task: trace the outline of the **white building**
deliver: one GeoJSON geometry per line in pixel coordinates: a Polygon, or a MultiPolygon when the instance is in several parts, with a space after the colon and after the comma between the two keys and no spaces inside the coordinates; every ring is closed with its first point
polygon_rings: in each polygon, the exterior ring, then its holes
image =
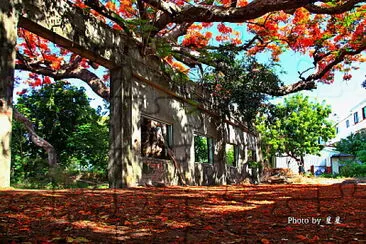
{"type": "MultiPolygon", "coordinates": [[[[304,158],[304,168],[305,172],[306,172],[310,171],[314,173],[319,170],[323,173],[326,172],[327,168],[331,168],[331,164],[332,156],[337,154],[339,153],[333,149],[335,148],[331,147],[327,147],[327,146],[322,150],[321,149],[320,154],[319,156],[315,155],[306,155],[304,158]]],[[[275,167],[278,168],[289,168],[294,173],[298,173],[298,167],[297,163],[293,158],[287,157],[276,157],[275,162],[275,167]]]]}
{"type": "Polygon", "coordinates": [[[335,126],[336,126],[336,130],[337,134],[335,138],[330,141],[330,143],[334,143],[339,141],[344,138],[348,137],[351,133],[356,133],[360,131],[361,130],[366,128],[366,99],[365,99],[352,108],[350,110],[348,114],[339,120],[337,122],[335,126]]]}
{"type": "MultiPolygon", "coordinates": [[[[346,115],[340,118],[336,115],[333,115],[334,121],[335,119],[336,137],[324,144],[325,146],[323,150],[321,151],[319,156],[315,155],[306,155],[304,158],[304,168],[305,172],[310,171],[314,173],[318,171],[331,173],[338,174],[340,166],[341,166],[338,161],[353,158],[348,155],[342,154],[336,151],[335,152],[334,144],[342,139],[346,138],[350,135],[358,132],[363,129],[366,129],[366,99],[357,104],[356,106],[352,107],[346,115]]],[[[276,157],[275,162],[275,168],[290,168],[294,173],[298,173],[298,166],[295,160],[291,158],[287,157],[276,157]]]]}

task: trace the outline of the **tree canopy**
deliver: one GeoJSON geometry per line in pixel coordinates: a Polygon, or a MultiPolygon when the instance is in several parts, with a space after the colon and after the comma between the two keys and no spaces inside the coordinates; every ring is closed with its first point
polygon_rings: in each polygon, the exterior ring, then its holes
{"type": "MultiPolygon", "coordinates": [[[[365,33],[366,19],[366,1],[354,0],[311,1],[307,0],[293,1],[282,0],[278,1],[262,0],[249,1],[245,0],[196,1],[167,1],[145,0],[130,1],[106,0],[74,0],[67,3],[74,7],[83,9],[85,16],[92,16],[107,24],[106,28],[115,29],[141,47],[142,52],[157,55],[174,69],[187,74],[192,68],[204,65],[216,67],[220,64],[211,53],[218,50],[237,50],[248,56],[266,52],[271,54],[274,61],[278,61],[279,55],[287,50],[291,50],[307,55],[313,59],[313,65],[305,70],[299,70],[299,79],[288,85],[282,85],[275,90],[271,89],[266,90],[267,94],[283,95],[316,87],[316,82],[332,83],[336,69],[344,73],[344,80],[351,79],[350,71],[358,68],[354,61],[365,61],[364,52],[366,45],[365,33]]],[[[23,29],[19,29],[20,41],[17,54],[18,61],[16,68],[30,71],[44,76],[30,74],[28,82],[32,87],[49,82],[49,76],[56,79],[69,78],[78,78],[88,83],[102,98],[108,98],[109,90],[105,83],[108,78],[108,74],[100,78],[93,72],[87,69],[98,65],[59,47],[51,47],[50,42],[34,35],[23,29]]]]}
{"type": "MultiPolygon", "coordinates": [[[[57,155],[59,165],[63,168],[67,168],[71,170],[92,169],[105,172],[107,163],[108,141],[108,133],[107,118],[103,116],[89,105],[89,100],[86,95],[84,89],[75,87],[65,82],[57,82],[57,83],[46,85],[41,88],[20,96],[15,107],[18,111],[26,116],[32,123],[37,133],[52,145],[57,155]]],[[[25,129],[21,123],[14,121],[12,148],[13,154],[12,161],[12,165],[15,175],[14,180],[24,177],[32,177],[43,173],[48,172],[48,168],[46,152],[32,143],[28,130],[25,129]]]]}
{"type": "Polygon", "coordinates": [[[365,162],[366,162],[366,131],[361,131],[361,132],[354,134],[352,134],[346,138],[340,140],[336,145],[336,150],[338,151],[356,156],[360,161],[365,162]]]}
{"type": "Polygon", "coordinates": [[[326,142],[335,136],[335,131],[331,122],[327,119],[331,111],[330,107],[314,102],[309,101],[309,97],[304,97],[300,95],[296,95],[285,99],[284,103],[281,103],[269,109],[268,114],[261,117],[258,121],[257,129],[261,133],[264,145],[269,150],[265,150],[271,155],[281,155],[288,156],[295,159],[299,164],[303,163],[303,157],[307,154],[316,154],[324,147],[319,143],[319,139],[326,142]]]}
{"type": "Polygon", "coordinates": [[[268,91],[275,92],[283,84],[276,73],[274,64],[261,64],[254,58],[249,58],[245,57],[239,58],[237,56],[237,52],[229,51],[221,51],[212,54],[221,62],[221,65],[215,68],[205,72],[200,82],[210,91],[213,96],[217,98],[221,111],[229,115],[233,112],[244,120],[250,127],[261,107],[263,107],[269,96],[267,95],[268,91]],[[238,109],[230,109],[234,107],[238,109]]]}

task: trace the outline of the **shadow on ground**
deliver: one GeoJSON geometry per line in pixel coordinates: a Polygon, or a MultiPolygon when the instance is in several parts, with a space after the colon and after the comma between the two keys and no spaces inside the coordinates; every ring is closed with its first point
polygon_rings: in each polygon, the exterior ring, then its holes
{"type": "Polygon", "coordinates": [[[0,191],[0,240],[4,242],[49,241],[57,243],[74,242],[121,243],[119,242],[138,243],[214,243],[219,242],[230,243],[265,243],[324,242],[358,243],[366,240],[364,233],[366,222],[366,184],[351,184],[317,185],[252,185],[205,187],[192,187],[134,188],[122,190],[83,190],[79,189],[47,191],[18,190],[0,191]],[[327,216],[331,218],[329,224],[326,223],[327,216]],[[289,218],[298,223],[289,223],[289,218]],[[313,223],[317,219],[321,223],[313,223]],[[334,220],[339,220],[338,225],[334,220]]]}

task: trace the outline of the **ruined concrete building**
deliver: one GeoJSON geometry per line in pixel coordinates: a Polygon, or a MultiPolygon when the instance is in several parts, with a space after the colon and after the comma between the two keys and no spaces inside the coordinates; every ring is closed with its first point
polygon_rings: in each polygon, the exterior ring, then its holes
{"type": "Polygon", "coordinates": [[[244,125],[231,118],[226,118],[222,124],[215,107],[211,104],[199,105],[196,95],[206,96],[206,100],[210,99],[204,91],[199,92],[196,86],[174,87],[171,81],[162,75],[160,59],[153,55],[148,55],[148,49],[141,53],[141,49],[131,38],[120,32],[112,29],[89,13],[75,8],[67,1],[45,0],[41,1],[27,0],[19,1],[6,1],[0,7],[0,81],[0,119],[1,123],[0,134],[0,186],[10,186],[10,143],[12,112],[12,98],[13,90],[17,28],[21,27],[51,41],[109,69],[111,77],[110,98],[111,107],[110,142],[110,157],[108,167],[110,187],[123,187],[149,183],[179,184],[179,182],[194,185],[226,184],[240,181],[247,176],[248,168],[247,161],[259,159],[258,141],[256,136],[247,132],[244,125]]]}
{"type": "Polygon", "coordinates": [[[179,172],[187,185],[207,185],[237,183],[248,177],[248,161],[256,161],[260,155],[257,138],[254,134],[248,132],[244,124],[232,118],[225,119],[223,123],[209,94],[195,84],[187,84],[176,87],[171,81],[160,79],[152,81],[148,81],[136,75],[132,85],[133,122],[131,129],[131,133],[133,144],[134,163],[139,173],[135,177],[136,184],[156,184],[160,183],[177,185],[180,181],[179,172]],[[167,151],[171,148],[178,165],[179,170],[167,151]],[[203,106],[198,100],[209,101],[203,106]]]}

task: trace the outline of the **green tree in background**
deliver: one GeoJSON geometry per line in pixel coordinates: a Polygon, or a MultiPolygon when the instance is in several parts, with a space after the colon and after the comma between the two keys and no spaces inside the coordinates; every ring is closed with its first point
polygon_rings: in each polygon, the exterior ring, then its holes
{"type": "Polygon", "coordinates": [[[236,113],[243,118],[248,125],[250,127],[260,109],[270,96],[269,94],[275,94],[283,84],[277,75],[275,70],[276,66],[272,63],[268,64],[259,63],[255,58],[245,57],[238,59],[238,52],[232,51],[220,51],[212,54],[218,63],[217,67],[213,69],[208,69],[202,78],[201,81],[212,93],[219,101],[221,106],[221,110],[227,111],[235,104],[237,107],[236,113]]]}
{"type": "MultiPolygon", "coordinates": [[[[101,115],[101,109],[96,110],[90,106],[89,102],[84,89],[75,87],[66,82],[58,82],[54,84],[46,85],[38,90],[34,90],[29,94],[25,94],[20,97],[15,105],[16,109],[28,117],[33,124],[39,135],[44,138],[53,145],[58,156],[59,167],[70,171],[91,170],[102,172],[106,171],[108,156],[108,118],[101,115]]],[[[12,149],[13,153],[12,162],[13,181],[20,181],[27,178],[39,178],[43,177],[47,174],[48,170],[47,156],[45,151],[32,143],[27,132],[20,123],[14,121],[13,126],[12,149]]]]}
{"type": "Polygon", "coordinates": [[[225,147],[226,154],[225,152],[226,158],[226,163],[231,166],[236,166],[235,157],[235,149],[233,145],[227,144],[226,145],[226,149],[225,147]]]}
{"type": "Polygon", "coordinates": [[[336,145],[336,150],[338,151],[356,156],[361,162],[365,163],[366,161],[366,132],[365,130],[355,134],[352,134],[346,138],[341,140],[336,145]]]}
{"type": "Polygon", "coordinates": [[[327,119],[331,111],[330,107],[314,102],[309,101],[309,98],[301,95],[296,95],[285,99],[283,103],[278,104],[268,109],[266,115],[259,117],[257,123],[257,129],[261,134],[263,143],[267,147],[265,151],[270,155],[283,155],[288,156],[296,160],[300,166],[304,166],[304,161],[303,157],[307,154],[317,154],[324,147],[319,142],[319,138],[326,142],[335,136],[335,130],[332,126],[331,122],[327,119]]]}
{"type": "Polygon", "coordinates": [[[336,150],[341,152],[355,156],[355,159],[351,160],[346,160],[342,162],[342,167],[340,170],[340,175],[346,177],[366,177],[366,130],[362,130],[357,133],[352,134],[346,138],[340,140],[336,145],[336,150]]]}
{"type": "Polygon", "coordinates": [[[206,137],[199,136],[195,136],[194,139],[195,160],[195,162],[206,163],[208,163],[208,142],[206,137]]]}

